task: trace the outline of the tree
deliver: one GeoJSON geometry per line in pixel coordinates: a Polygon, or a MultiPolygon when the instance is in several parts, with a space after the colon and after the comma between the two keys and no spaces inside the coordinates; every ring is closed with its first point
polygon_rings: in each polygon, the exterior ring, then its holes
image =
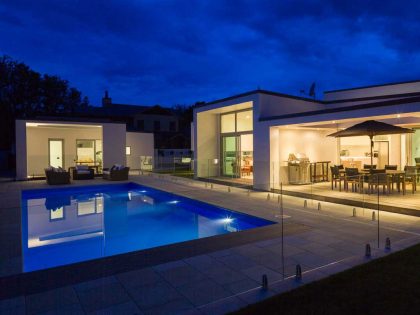
{"type": "Polygon", "coordinates": [[[82,109],[90,106],[87,97],[83,97],[80,91],[75,88],[69,86],[68,82],[55,75],[41,74],[29,68],[30,67],[7,56],[2,56],[0,59],[0,131],[2,135],[0,138],[0,149],[11,149],[14,143],[15,137],[14,127],[16,118],[34,118],[40,115],[63,115],[75,113],[78,109],[82,109]]]}

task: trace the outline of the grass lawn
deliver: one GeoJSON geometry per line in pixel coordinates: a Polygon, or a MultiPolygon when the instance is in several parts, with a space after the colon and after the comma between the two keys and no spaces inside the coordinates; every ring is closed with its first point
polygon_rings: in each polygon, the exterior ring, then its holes
{"type": "Polygon", "coordinates": [[[332,276],[328,278],[303,286],[297,289],[271,298],[243,309],[233,314],[356,314],[420,314],[420,245],[416,245],[407,249],[332,276]]]}
{"type": "Polygon", "coordinates": [[[172,169],[168,170],[157,170],[153,171],[156,173],[163,174],[170,174],[174,176],[182,177],[187,178],[193,178],[194,176],[194,172],[190,170],[180,169],[175,169],[175,171],[172,169]]]}

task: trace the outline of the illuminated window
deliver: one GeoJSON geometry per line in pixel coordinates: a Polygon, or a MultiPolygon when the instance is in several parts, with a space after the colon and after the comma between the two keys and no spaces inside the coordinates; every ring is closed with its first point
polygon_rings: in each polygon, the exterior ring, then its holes
{"type": "Polygon", "coordinates": [[[131,155],[131,147],[130,146],[126,146],[126,155],[131,155]]]}
{"type": "Polygon", "coordinates": [[[236,120],[237,132],[248,131],[252,131],[253,129],[253,123],[252,110],[248,111],[245,111],[239,112],[235,115],[237,115],[236,120]]]}
{"type": "Polygon", "coordinates": [[[221,115],[221,132],[224,133],[235,132],[235,114],[234,113],[232,114],[221,115]]]}

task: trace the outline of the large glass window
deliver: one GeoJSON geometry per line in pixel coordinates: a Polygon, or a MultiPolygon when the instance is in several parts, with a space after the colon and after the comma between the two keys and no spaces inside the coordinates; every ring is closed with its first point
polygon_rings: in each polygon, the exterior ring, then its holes
{"type": "Polygon", "coordinates": [[[221,132],[224,133],[235,132],[235,114],[233,113],[231,114],[226,114],[221,116],[221,132]]]}
{"type": "Polygon", "coordinates": [[[248,110],[250,111],[245,111],[239,112],[235,115],[237,115],[236,120],[236,124],[237,132],[250,131],[254,130],[253,129],[253,123],[252,110],[248,110]]]}
{"type": "Polygon", "coordinates": [[[76,144],[77,152],[76,150],[77,158],[77,164],[80,164],[93,165],[95,161],[95,140],[76,140],[76,144]]]}
{"type": "Polygon", "coordinates": [[[253,110],[247,110],[245,111],[240,111],[235,113],[225,114],[221,114],[221,133],[225,133],[244,132],[253,130],[253,110]]]}

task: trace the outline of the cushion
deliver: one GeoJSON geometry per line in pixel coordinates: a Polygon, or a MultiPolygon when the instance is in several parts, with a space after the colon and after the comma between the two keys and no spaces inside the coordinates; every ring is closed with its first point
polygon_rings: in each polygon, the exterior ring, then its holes
{"type": "Polygon", "coordinates": [[[76,170],[77,172],[77,174],[90,174],[90,171],[88,170],[76,170]]]}
{"type": "Polygon", "coordinates": [[[78,170],[88,170],[89,166],[88,168],[88,165],[77,165],[76,168],[78,170]]]}

